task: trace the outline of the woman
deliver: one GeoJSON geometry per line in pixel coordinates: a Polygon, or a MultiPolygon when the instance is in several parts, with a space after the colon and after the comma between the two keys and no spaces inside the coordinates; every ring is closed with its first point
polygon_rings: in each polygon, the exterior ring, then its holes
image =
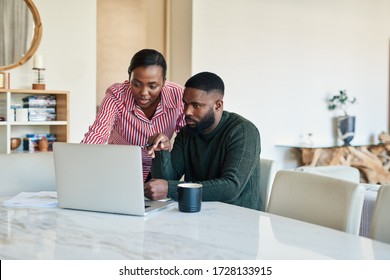
{"type": "MultiPolygon", "coordinates": [[[[128,70],[129,75],[129,79],[121,83],[114,84],[106,90],[106,94],[100,106],[96,119],[89,129],[81,143],[96,144],[106,144],[135,145],[145,147],[149,138],[158,133],[164,133],[170,138],[185,125],[182,100],[183,92],[183,87],[172,82],[166,81],[166,62],[162,54],[155,50],[149,49],[143,49],[135,54],[131,60],[128,70]]],[[[147,181],[150,173],[152,160],[146,149],[142,148],[143,168],[143,175],[144,181],[147,181]]]]}

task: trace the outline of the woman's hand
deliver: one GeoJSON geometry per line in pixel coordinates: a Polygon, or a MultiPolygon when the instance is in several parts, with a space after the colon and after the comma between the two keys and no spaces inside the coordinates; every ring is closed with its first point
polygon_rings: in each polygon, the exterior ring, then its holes
{"type": "Polygon", "coordinates": [[[155,151],[166,150],[170,150],[171,148],[171,144],[169,139],[165,134],[161,133],[157,134],[156,134],[149,139],[147,147],[148,151],[148,153],[153,159],[155,156],[155,151]]]}

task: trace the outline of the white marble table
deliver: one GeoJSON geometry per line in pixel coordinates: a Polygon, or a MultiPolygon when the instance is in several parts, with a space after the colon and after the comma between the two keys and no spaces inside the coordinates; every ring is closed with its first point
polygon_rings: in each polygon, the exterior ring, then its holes
{"type": "Polygon", "coordinates": [[[374,241],[364,237],[354,236],[338,231],[262,212],[216,202],[207,202],[202,204],[202,211],[198,213],[180,213],[177,208],[177,203],[173,203],[170,207],[145,217],[140,217],[51,208],[39,208],[21,209],[0,207],[0,259],[60,259],[64,260],[71,259],[114,259],[118,260],[133,259],[166,259],[170,260],[203,259],[315,259],[390,259],[390,245],[374,241]]]}

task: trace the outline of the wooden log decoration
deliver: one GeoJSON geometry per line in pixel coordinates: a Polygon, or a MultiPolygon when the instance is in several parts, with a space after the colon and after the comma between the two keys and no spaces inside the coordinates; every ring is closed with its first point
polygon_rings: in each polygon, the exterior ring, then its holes
{"type": "Polygon", "coordinates": [[[384,184],[390,184],[390,143],[383,143],[383,144],[363,146],[346,146],[326,148],[300,148],[301,152],[301,160],[303,165],[314,166],[339,165],[351,166],[359,169],[361,176],[361,183],[384,184]]]}

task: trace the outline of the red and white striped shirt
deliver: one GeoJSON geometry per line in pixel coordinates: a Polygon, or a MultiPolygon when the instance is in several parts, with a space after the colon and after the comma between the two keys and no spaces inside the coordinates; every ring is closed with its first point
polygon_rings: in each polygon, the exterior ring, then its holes
{"type": "MultiPolygon", "coordinates": [[[[132,93],[129,81],[122,83],[117,83],[109,87],[101,104],[96,119],[85,135],[81,143],[96,144],[116,144],[144,146],[147,142],[149,137],[157,133],[164,133],[170,138],[173,136],[174,132],[178,132],[185,124],[183,109],[184,108],[182,99],[183,95],[183,87],[172,82],[166,81],[160,92],[161,97],[155,113],[151,120],[148,119],[142,110],[137,104],[132,93]]],[[[143,175],[145,181],[151,169],[152,161],[151,157],[147,154],[147,150],[142,149],[143,175]]]]}

